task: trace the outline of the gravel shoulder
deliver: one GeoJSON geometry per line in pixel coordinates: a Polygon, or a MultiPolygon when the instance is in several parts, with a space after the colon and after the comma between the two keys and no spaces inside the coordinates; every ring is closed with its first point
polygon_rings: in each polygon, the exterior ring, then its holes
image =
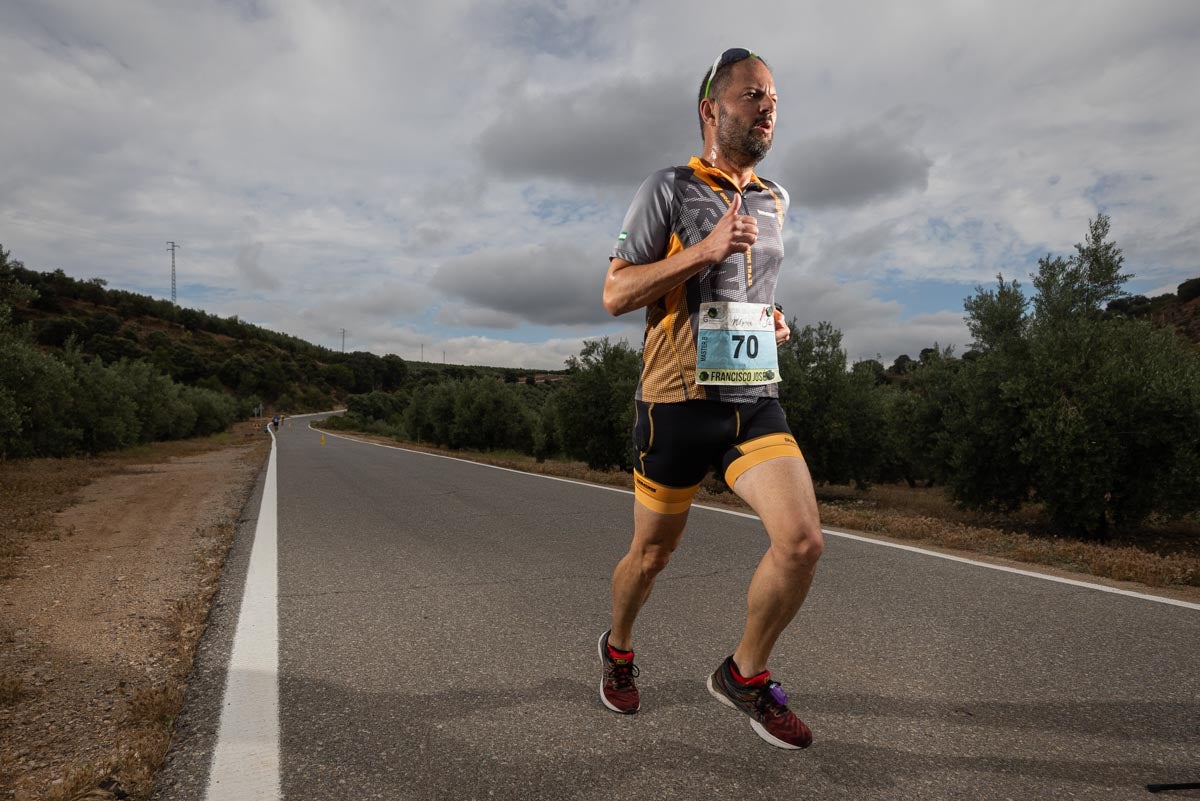
{"type": "MultiPolygon", "coordinates": [[[[220,570],[236,524],[269,449],[269,440],[245,425],[230,434],[190,445],[167,443],[106,461],[80,460],[87,484],[59,504],[39,532],[26,534],[8,556],[0,583],[0,676],[0,798],[67,798],[91,785],[109,788],[87,798],[145,798],[165,750],[220,570]]],[[[17,510],[0,509],[0,520],[17,519],[17,510]]],[[[4,493],[4,503],[21,503],[22,494],[4,493]]],[[[21,470],[21,465],[7,464],[2,471],[21,470]]]]}

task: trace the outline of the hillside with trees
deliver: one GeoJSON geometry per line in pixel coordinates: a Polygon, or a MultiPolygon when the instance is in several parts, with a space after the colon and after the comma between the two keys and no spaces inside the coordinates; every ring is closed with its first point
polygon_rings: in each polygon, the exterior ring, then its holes
{"type": "MultiPolygon", "coordinates": [[[[531,370],[407,362],[395,355],[335,351],[231,317],[225,318],[128,291],[109,289],[103,279],[77,280],[60,271],[40,272],[28,268],[0,246],[0,458],[98,453],[145,442],[222,431],[232,420],[248,418],[255,409],[294,413],[332,409],[351,395],[396,391],[471,379],[510,382],[535,380],[531,370]]],[[[555,380],[555,374],[536,373],[539,381],[555,380]]]]}

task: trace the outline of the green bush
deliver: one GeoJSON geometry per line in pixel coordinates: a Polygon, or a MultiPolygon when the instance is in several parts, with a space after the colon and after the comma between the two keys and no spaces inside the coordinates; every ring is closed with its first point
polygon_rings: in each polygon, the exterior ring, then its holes
{"type": "Polygon", "coordinates": [[[73,371],[59,360],[40,352],[29,343],[19,341],[0,332],[0,392],[5,413],[0,421],[0,457],[17,458],[40,456],[65,456],[77,452],[84,438],[83,426],[77,416],[73,399],[76,390],[73,371]]]}
{"type": "Polygon", "coordinates": [[[87,361],[75,350],[65,354],[66,365],[73,371],[74,385],[71,413],[84,433],[79,447],[85,453],[96,453],[130,447],[140,442],[141,427],[137,413],[137,405],[132,396],[132,387],[124,381],[116,371],[105,367],[100,360],[87,361]]]}
{"type": "Polygon", "coordinates": [[[1200,441],[1200,359],[1169,332],[1139,321],[1078,321],[1070,327],[1058,325],[1035,336],[1024,385],[1028,429],[1020,447],[1022,460],[1029,466],[1038,495],[1054,522],[1064,531],[1102,538],[1112,524],[1124,529],[1138,526],[1154,510],[1183,514],[1200,508],[1200,471],[1196,470],[1200,441]]]}
{"type": "Polygon", "coordinates": [[[633,399],[641,368],[640,355],[623,342],[613,344],[605,338],[585,342],[579,356],[568,359],[568,376],[558,391],[560,396],[557,400],[558,424],[563,450],[568,457],[585,461],[591,469],[603,470],[615,467],[627,471],[633,468],[633,455],[631,435],[634,413],[633,399]]]}
{"type": "Polygon", "coordinates": [[[513,385],[505,384],[488,377],[456,383],[453,419],[449,434],[451,447],[484,450],[510,449],[533,455],[533,432],[531,422],[513,385]]]}
{"type": "Polygon", "coordinates": [[[817,327],[807,326],[798,330],[793,323],[791,339],[780,348],[780,400],[815,482],[854,482],[865,487],[879,474],[884,458],[885,406],[876,383],[877,374],[871,363],[849,372],[845,352],[841,346],[841,333],[828,322],[822,322],[817,327]]]}
{"type": "Polygon", "coordinates": [[[192,431],[195,419],[195,413],[190,406],[181,400],[180,388],[145,362],[121,361],[109,369],[120,379],[126,393],[134,402],[140,426],[139,441],[144,442],[164,440],[186,435],[192,431]]]}
{"type": "Polygon", "coordinates": [[[196,415],[190,434],[197,436],[206,436],[224,431],[238,419],[237,402],[225,393],[197,387],[180,387],[181,399],[189,405],[196,415]]]}
{"type": "Polygon", "coordinates": [[[1179,301],[1185,303],[1200,297],[1200,277],[1196,277],[1185,281],[1180,284],[1177,289],[1177,296],[1179,301]]]}
{"type": "Polygon", "coordinates": [[[352,395],[347,398],[346,403],[348,413],[354,415],[363,420],[379,420],[388,422],[393,425],[401,424],[403,413],[407,406],[407,397],[398,393],[379,391],[375,391],[366,394],[352,395]]]}
{"type": "Polygon", "coordinates": [[[403,429],[412,440],[450,447],[450,428],[453,423],[454,409],[454,388],[448,384],[438,384],[419,387],[414,392],[403,417],[403,429]]]}
{"type": "Polygon", "coordinates": [[[55,347],[65,347],[72,337],[77,339],[87,335],[87,328],[72,317],[64,316],[44,320],[37,326],[37,342],[43,345],[55,347]]]}

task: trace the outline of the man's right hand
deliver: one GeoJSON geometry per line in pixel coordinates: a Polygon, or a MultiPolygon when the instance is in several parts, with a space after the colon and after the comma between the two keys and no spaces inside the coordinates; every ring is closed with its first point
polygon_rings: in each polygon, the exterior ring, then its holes
{"type": "Polygon", "coordinates": [[[642,264],[634,264],[619,258],[611,258],[604,288],[603,302],[606,310],[615,316],[658,302],[669,292],[703,270],[723,261],[734,253],[747,252],[757,239],[757,221],[753,216],[739,215],[741,196],[736,194],[728,209],[705,239],[696,244],[659,261],[642,264]]]}
{"type": "Polygon", "coordinates": [[[727,210],[702,243],[711,251],[713,263],[719,263],[734,253],[745,253],[757,240],[757,220],[752,216],[739,214],[741,203],[741,194],[735,194],[727,210]]]}

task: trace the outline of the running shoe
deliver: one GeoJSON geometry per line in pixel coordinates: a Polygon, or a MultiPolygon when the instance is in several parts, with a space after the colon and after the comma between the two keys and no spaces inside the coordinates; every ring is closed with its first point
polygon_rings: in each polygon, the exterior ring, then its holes
{"type": "Polygon", "coordinates": [[[800,749],[808,747],[812,741],[812,731],[788,707],[788,697],[778,682],[769,680],[769,672],[765,683],[743,684],[736,679],[732,672],[733,659],[730,655],[707,680],[708,690],[712,696],[725,705],[743,712],[750,717],[753,730],[764,740],[774,746],[785,749],[800,749]]]}
{"type": "Polygon", "coordinates": [[[631,651],[628,658],[614,658],[608,649],[608,637],[611,631],[606,631],[600,637],[598,647],[602,668],[602,679],[600,687],[600,699],[607,708],[620,714],[632,714],[637,712],[640,706],[640,698],[635,679],[639,674],[638,668],[633,662],[633,655],[631,651]]]}

